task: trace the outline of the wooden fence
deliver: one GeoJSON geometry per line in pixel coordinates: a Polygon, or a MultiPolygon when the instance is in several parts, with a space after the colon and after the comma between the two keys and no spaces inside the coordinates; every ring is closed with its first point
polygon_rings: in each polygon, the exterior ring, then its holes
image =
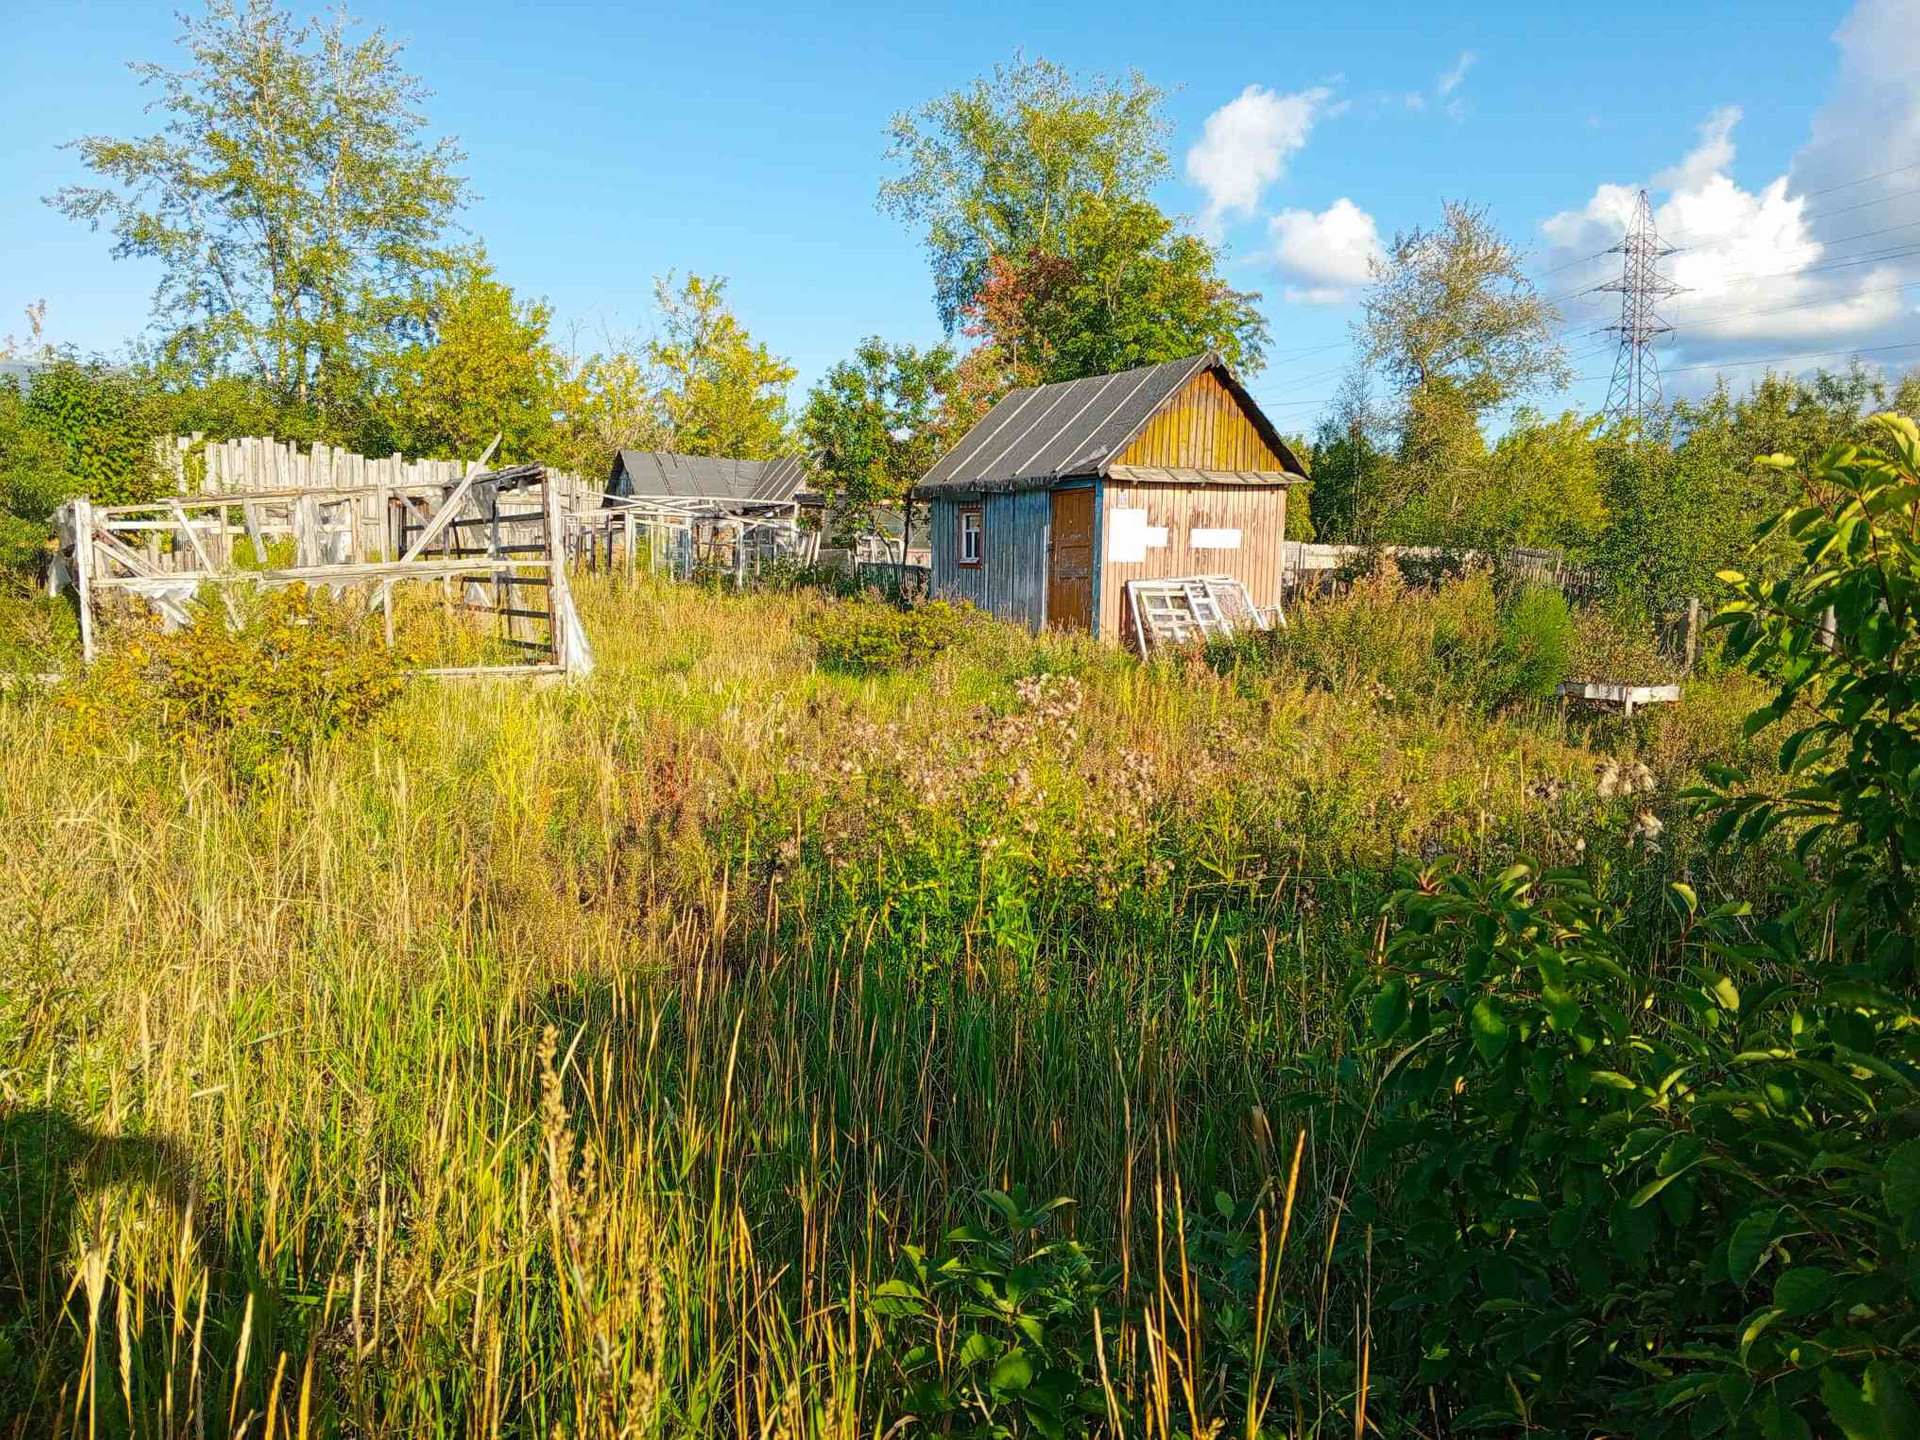
{"type": "MultiPolygon", "coordinates": [[[[459,459],[406,459],[400,455],[369,457],[318,442],[302,450],[298,444],[261,436],[209,442],[199,434],[156,441],[156,455],[163,472],[172,478],[172,492],[178,496],[306,491],[357,491],[351,549],[367,557],[386,553],[391,498],[440,496],[464,476],[471,461],[459,459]]],[[[598,485],[570,472],[548,470],[546,482],[557,498],[562,516],[598,507],[604,498],[598,485]]],[[[155,552],[147,558],[162,568],[192,568],[190,555],[178,561],[155,552]]]]}
{"type": "MultiPolygon", "coordinates": [[[[1329,544],[1288,541],[1283,542],[1283,572],[1286,588],[1327,588],[1344,572],[1367,568],[1375,557],[1390,557],[1410,572],[1421,573],[1494,562],[1495,557],[1480,551],[1424,546],[1329,544]]],[[[1503,569],[1530,582],[1559,588],[1574,600],[1588,599],[1596,582],[1588,569],[1569,563],[1560,550],[1517,547],[1500,553],[1496,558],[1503,569]]]]}

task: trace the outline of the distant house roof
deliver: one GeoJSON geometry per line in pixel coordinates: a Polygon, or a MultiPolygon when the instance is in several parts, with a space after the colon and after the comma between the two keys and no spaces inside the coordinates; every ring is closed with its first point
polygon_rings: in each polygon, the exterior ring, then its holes
{"type": "Polygon", "coordinates": [[[793,500],[805,477],[804,467],[798,458],[757,461],[624,449],[617,452],[608,489],[613,495],[687,500],[701,498],[748,502],[777,503],[793,500]]]}
{"type": "MultiPolygon", "coordinates": [[[[1112,374],[1011,391],[932,468],[912,493],[922,500],[943,492],[1028,489],[1071,477],[1104,475],[1155,413],[1197,375],[1211,368],[1245,409],[1257,432],[1294,475],[1303,474],[1302,466],[1222,360],[1211,352],[1112,374]]],[[[1240,478],[1252,483],[1258,478],[1251,473],[1240,478]]]]}

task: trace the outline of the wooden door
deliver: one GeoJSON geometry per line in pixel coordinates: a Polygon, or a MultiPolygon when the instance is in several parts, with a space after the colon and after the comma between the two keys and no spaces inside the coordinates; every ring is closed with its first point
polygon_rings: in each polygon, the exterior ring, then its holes
{"type": "Polygon", "coordinates": [[[1095,491],[1092,486],[1051,492],[1051,537],[1046,611],[1050,628],[1086,632],[1092,630],[1095,491]]]}

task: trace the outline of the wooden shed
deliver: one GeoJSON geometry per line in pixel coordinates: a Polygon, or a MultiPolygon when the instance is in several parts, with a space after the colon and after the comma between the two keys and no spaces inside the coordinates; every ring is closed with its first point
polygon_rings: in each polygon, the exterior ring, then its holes
{"type": "Polygon", "coordinates": [[[1306,478],[1298,460],[1223,361],[1210,353],[1109,375],[1015,390],[1002,399],[927,475],[912,495],[929,506],[933,593],[1031,627],[1089,632],[1113,642],[1134,642],[1124,589],[1127,581],[1226,574],[1243,581],[1254,604],[1268,609],[1280,605],[1287,487],[1306,478]]]}
{"type": "Polygon", "coordinates": [[[761,461],[624,449],[616,452],[606,492],[613,497],[681,501],[712,501],[734,504],[791,504],[800,498],[806,476],[802,462],[794,457],[761,461]]]}

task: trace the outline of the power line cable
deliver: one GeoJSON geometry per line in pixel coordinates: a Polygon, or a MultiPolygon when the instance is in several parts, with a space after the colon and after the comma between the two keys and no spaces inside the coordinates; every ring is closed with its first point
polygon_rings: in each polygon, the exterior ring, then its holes
{"type": "Polygon", "coordinates": [[[1851,180],[1841,182],[1817,191],[1805,192],[1801,198],[1814,198],[1846,188],[1920,168],[1920,162],[1914,162],[1851,180]]]}
{"type": "MultiPolygon", "coordinates": [[[[1920,348],[1920,341],[1870,347],[1856,347],[1780,356],[1761,357],[1749,360],[1703,362],[1670,368],[1667,373],[1678,373],[1703,370],[1719,370],[1785,363],[1826,358],[1838,355],[1854,356],[1920,348]]],[[[1609,378],[1608,376],[1595,374],[1572,377],[1575,384],[1609,378]]]]}

